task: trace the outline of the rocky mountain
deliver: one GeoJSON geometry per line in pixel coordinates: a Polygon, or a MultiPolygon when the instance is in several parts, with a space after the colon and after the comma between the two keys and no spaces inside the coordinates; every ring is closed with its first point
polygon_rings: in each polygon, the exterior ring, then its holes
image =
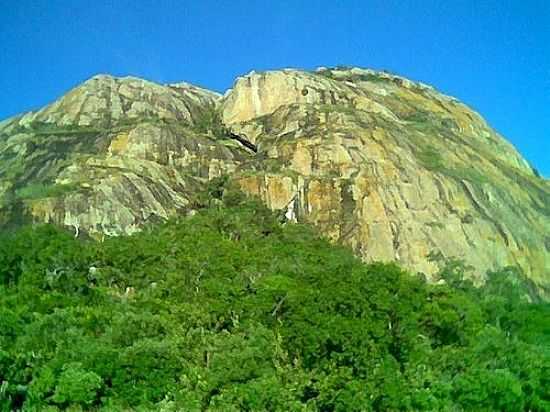
{"type": "Polygon", "coordinates": [[[395,260],[430,277],[437,269],[437,258],[459,258],[474,267],[478,281],[486,270],[507,265],[519,266],[544,294],[550,295],[550,182],[538,176],[512,145],[494,131],[480,115],[452,97],[446,96],[429,86],[383,72],[354,68],[319,69],[314,72],[286,70],[249,74],[239,78],[225,96],[185,83],[161,85],[135,78],[93,77],[44,109],[0,122],[0,224],[8,226],[27,221],[55,223],[96,238],[134,232],[146,224],[197,208],[197,190],[216,177],[227,175],[247,193],[260,197],[270,208],[281,210],[288,220],[312,223],[330,239],[346,244],[366,260],[395,260]]]}

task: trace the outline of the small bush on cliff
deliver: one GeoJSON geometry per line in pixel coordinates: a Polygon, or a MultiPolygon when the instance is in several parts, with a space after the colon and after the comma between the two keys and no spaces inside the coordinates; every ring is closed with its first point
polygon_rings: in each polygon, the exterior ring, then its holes
{"type": "Polygon", "coordinates": [[[494,273],[486,287],[478,290],[464,282],[460,266],[455,266],[447,284],[431,285],[391,264],[364,265],[346,249],[329,244],[304,225],[281,225],[278,217],[256,202],[244,202],[218,183],[211,192],[219,201],[190,218],[182,218],[132,236],[109,239],[102,243],[86,243],[50,226],[27,228],[13,234],[0,234],[0,411],[80,409],[90,410],[281,411],[444,410],[550,410],[550,330],[548,326],[550,307],[546,304],[530,304],[516,294],[510,273],[494,273]]]}
{"type": "Polygon", "coordinates": [[[228,132],[225,127],[222,121],[220,111],[216,107],[212,106],[204,109],[197,113],[193,118],[194,126],[195,130],[201,133],[207,134],[219,139],[224,139],[228,138],[228,132]]]}

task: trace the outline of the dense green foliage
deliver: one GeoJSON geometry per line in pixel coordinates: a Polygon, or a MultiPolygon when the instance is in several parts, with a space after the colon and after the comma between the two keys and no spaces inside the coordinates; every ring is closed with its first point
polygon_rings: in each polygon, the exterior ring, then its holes
{"type": "Polygon", "coordinates": [[[0,237],[0,410],[53,411],[57,410],[268,411],[346,411],[393,410],[550,411],[550,306],[526,302],[527,291],[513,270],[491,273],[484,288],[477,289],[463,278],[464,268],[455,262],[444,267],[440,275],[447,282],[433,286],[391,264],[363,264],[347,250],[330,244],[302,225],[282,225],[279,218],[255,202],[242,202],[241,196],[213,183],[209,190],[214,200],[198,214],[149,229],[133,236],[109,239],[102,242],[84,242],[50,226],[28,228],[0,237]]]}
{"type": "Polygon", "coordinates": [[[37,183],[35,184],[31,184],[16,190],[15,193],[17,199],[37,199],[49,197],[56,197],[68,192],[77,189],[76,185],[68,184],[63,185],[61,184],[52,184],[48,185],[41,183],[37,183]]]}

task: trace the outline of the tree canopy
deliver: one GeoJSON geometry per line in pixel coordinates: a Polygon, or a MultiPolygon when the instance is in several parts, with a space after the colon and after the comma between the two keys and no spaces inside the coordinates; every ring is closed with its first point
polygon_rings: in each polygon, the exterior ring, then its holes
{"type": "Polygon", "coordinates": [[[428,285],[421,276],[412,274],[393,264],[364,264],[345,248],[328,243],[307,226],[288,224],[256,202],[214,185],[208,197],[215,199],[196,214],[154,226],[132,236],[110,238],[102,242],[80,240],[53,226],[35,226],[0,235],[0,410],[51,411],[65,410],[128,411],[395,411],[399,410],[498,411],[550,411],[550,305],[534,301],[520,275],[508,268],[488,274],[486,285],[476,289],[464,276],[464,269],[459,263],[443,267],[440,276],[446,281],[428,285]]]}

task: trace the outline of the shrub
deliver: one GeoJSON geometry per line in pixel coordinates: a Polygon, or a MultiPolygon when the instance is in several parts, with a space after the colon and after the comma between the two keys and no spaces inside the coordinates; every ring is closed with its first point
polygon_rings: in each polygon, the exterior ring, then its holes
{"type": "Polygon", "coordinates": [[[75,404],[83,406],[88,406],[94,403],[98,397],[98,392],[102,385],[102,378],[95,373],[84,370],[81,364],[77,363],[71,363],[63,367],[63,370],[58,380],[52,400],[56,403],[62,405],[68,405],[75,404]]]}

